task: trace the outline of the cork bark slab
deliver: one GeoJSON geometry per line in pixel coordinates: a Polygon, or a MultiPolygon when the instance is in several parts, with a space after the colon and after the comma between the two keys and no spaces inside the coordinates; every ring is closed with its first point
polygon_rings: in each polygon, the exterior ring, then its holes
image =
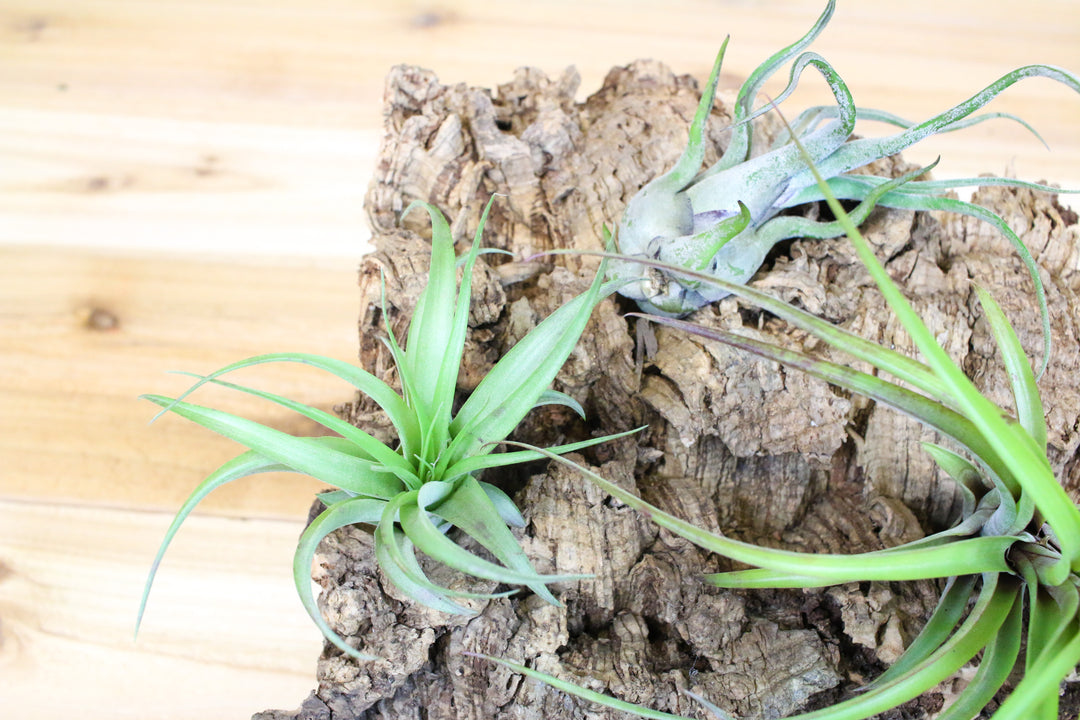
{"type": "MultiPolygon", "coordinates": [[[[261,712],[256,719],[551,720],[618,717],[463,653],[498,655],[656,709],[698,717],[706,716],[682,691],[698,692],[741,717],[774,718],[837,700],[897,657],[933,608],[939,589],[932,583],[869,583],[813,591],[729,592],[704,585],[699,576],[731,566],[656,527],[570,471],[537,465],[486,477],[515,494],[528,522],[519,539],[540,572],[593,573],[596,579],[555,586],[562,608],[525,594],[477,605],[477,616],[451,618],[404,601],[373,564],[371,535],[352,527],[324,540],[317,562],[323,609],[334,628],[386,661],[356,664],[329,646],[318,663],[319,686],[299,710],[261,712]]],[[[617,221],[628,198],[679,156],[699,96],[696,83],[653,61],[612,70],[601,90],[579,104],[574,70],[554,79],[526,68],[495,90],[441,85],[432,73],[411,67],[396,67],[387,81],[384,142],[366,204],[377,246],[360,271],[365,307],[360,323],[361,360],[368,369],[396,383],[389,356],[379,339],[386,320],[402,338],[428,269],[427,219],[420,213],[399,218],[412,200],[433,202],[447,215],[461,248],[471,242],[485,203],[499,192],[482,243],[517,255],[484,255],[475,272],[471,331],[458,388],[467,395],[491,365],[538,321],[588,285],[598,261],[584,256],[532,256],[552,249],[600,249],[602,224],[617,221]]],[[[934,437],[912,421],[818,381],[731,349],[622,317],[630,307],[615,298],[602,303],[555,385],[587,408],[587,423],[559,409],[540,408],[521,425],[517,438],[545,445],[646,425],[644,433],[576,458],[652,502],[709,530],[773,546],[821,552],[856,552],[895,545],[947,524],[959,509],[959,497],[918,446],[934,437]]],[[[1030,280],[1014,250],[991,228],[973,220],[880,210],[864,226],[865,234],[936,336],[991,398],[1008,408],[1008,386],[971,283],[989,289],[1010,316],[1029,355],[1039,357],[1041,339],[1030,280]]],[[[999,189],[977,193],[975,201],[999,213],[1024,239],[1044,271],[1056,352],[1041,384],[1050,428],[1051,460],[1074,500],[1080,498],[1080,399],[1077,395],[1080,237],[1076,216],[1043,194],[999,189]]],[[[887,346],[913,348],[844,240],[788,242],[776,249],[752,283],[887,346]]],[[[694,320],[839,359],[838,355],[765,313],[730,299],[698,312],[694,320]]],[[[355,424],[390,437],[386,421],[362,397],[342,410],[355,424]]],[[[950,691],[948,685],[907,705],[897,717],[932,717],[950,691]]],[[[728,110],[718,101],[709,128],[707,162],[723,150],[728,110]]],[[[438,582],[465,582],[431,568],[438,582]]],[[[895,157],[882,166],[897,173],[905,164],[895,157]]]]}

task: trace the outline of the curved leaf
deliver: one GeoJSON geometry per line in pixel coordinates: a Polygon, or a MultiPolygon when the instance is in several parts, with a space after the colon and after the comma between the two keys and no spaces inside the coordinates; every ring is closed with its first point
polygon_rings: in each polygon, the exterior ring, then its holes
{"type": "Polygon", "coordinates": [[[477,611],[450,601],[448,597],[476,599],[495,599],[515,594],[517,590],[489,593],[470,592],[454,590],[434,583],[427,576],[416,558],[414,546],[399,528],[388,525],[389,530],[387,534],[388,539],[376,538],[376,557],[382,570],[396,587],[412,599],[426,606],[448,614],[463,615],[474,615],[477,611]]]}
{"type": "Polygon", "coordinates": [[[357,523],[377,524],[387,502],[366,498],[351,498],[329,506],[314,519],[302,533],[295,552],[293,564],[293,575],[294,583],[302,604],[325,638],[348,655],[359,660],[375,660],[379,657],[361,653],[349,645],[327,622],[320,611],[311,587],[311,571],[317,546],[323,538],[340,528],[357,523]]]}
{"type": "Polygon", "coordinates": [[[337,487],[362,495],[389,500],[404,488],[403,482],[391,474],[392,469],[353,454],[339,444],[312,442],[312,438],[299,438],[232,414],[160,396],[146,395],[144,398],[256,451],[264,457],[337,487]]]}
{"type": "Polygon", "coordinates": [[[511,527],[524,527],[526,523],[515,503],[504,491],[494,485],[484,482],[478,482],[479,485],[504,523],[511,527]]]}
{"type": "Polygon", "coordinates": [[[1045,454],[1047,446],[1047,431],[1042,404],[1034,374],[1014,331],[1001,309],[989,293],[976,284],[975,288],[1001,354],[1012,389],[1019,422],[1045,454]]]}
{"type": "MultiPolygon", "coordinates": [[[[1021,80],[1030,77],[1042,77],[1057,81],[1080,93],[1080,78],[1065,69],[1048,65],[1036,64],[1021,67],[1006,74],[966,100],[947,110],[900,133],[882,138],[865,138],[850,142],[816,167],[818,174],[828,177],[836,176],[862,166],[871,160],[895,154],[925,138],[943,131],[978,110],[999,94],[1021,80]]],[[[805,176],[792,181],[797,185],[804,186],[815,184],[812,174],[808,172],[805,176]]]]}
{"type": "Polygon", "coordinates": [[[452,444],[439,463],[443,469],[466,457],[485,454],[482,446],[500,441],[513,431],[548,387],[575,347],[596,304],[616,289],[609,284],[602,289],[603,263],[589,290],[558,308],[509,350],[485,376],[459,410],[451,425],[452,444]]]}
{"type": "Polygon", "coordinates": [[[833,384],[883,403],[956,440],[1000,474],[1012,492],[1016,492],[1018,487],[1005,462],[988,442],[971,420],[936,401],[867,373],[842,365],[776,346],[744,336],[717,329],[701,327],[693,323],[662,317],[642,316],[656,323],[666,325],[721,342],[800,370],[833,384]]]}
{"type": "Polygon", "coordinates": [[[688,522],[663,511],[585,467],[540,448],[532,448],[557,462],[576,470],[609,494],[644,515],[655,523],[688,540],[699,547],[764,570],[840,583],[855,580],[921,579],[978,573],[1010,572],[1005,553],[1016,539],[1008,537],[977,537],[946,545],[903,552],[903,546],[885,551],[857,554],[813,554],[762,547],[706,531],[688,522]],[[888,553],[887,564],[881,560],[888,553]]]}
{"type": "Polygon", "coordinates": [[[180,527],[194,508],[213,490],[231,481],[254,474],[279,471],[292,471],[292,469],[265,457],[254,451],[248,451],[225,463],[201,482],[187,499],[174,517],[156,554],[144,586],[136,619],[135,632],[137,636],[145,611],[149,594],[161,562],[168,547],[180,527]]]}
{"type": "Polygon", "coordinates": [[[867,687],[872,687],[880,683],[887,683],[901,676],[924,661],[947,641],[948,637],[954,632],[969,603],[971,595],[979,578],[976,574],[950,577],[945,590],[942,594],[935,609],[921,631],[896,661],[867,687]]]}
{"type": "Polygon", "coordinates": [[[542,392],[533,407],[540,407],[546,405],[561,405],[569,408],[575,412],[582,420],[586,419],[586,415],[584,409],[578,401],[567,394],[550,389],[542,392]]]}
{"type": "MultiPolygon", "coordinates": [[[[476,473],[481,470],[518,464],[543,459],[544,455],[531,451],[513,451],[501,453],[466,457],[449,467],[444,474],[444,479],[453,480],[463,475],[476,473]]],[[[563,454],[590,447],[637,433],[643,430],[647,425],[629,431],[547,448],[548,453],[563,454]]]]}
{"type": "Polygon", "coordinates": [[[366,457],[394,470],[395,475],[403,479],[411,477],[414,473],[412,466],[400,455],[369,434],[337,416],[322,410],[276,394],[218,379],[208,378],[192,373],[182,372],[180,374],[203,379],[217,385],[265,399],[310,419],[341,436],[356,445],[359,449],[358,457],[366,457]]]}
{"type": "MultiPolygon", "coordinates": [[[[453,524],[482,545],[507,567],[525,576],[530,574],[536,579],[536,573],[518,541],[502,521],[487,491],[472,476],[466,476],[457,485],[456,489],[432,510],[436,515],[453,524]]],[[[544,583],[555,580],[538,581],[534,580],[525,584],[536,594],[553,605],[560,605],[544,583]]],[[[429,508],[422,503],[418,503],[422,513],[429,508]]]]}
{"type": "MultiPolygon", "coordinates": [[[[782,201],[782,193],[794,192],[800,186],[790,181],[807,165],[798,145],[789,145],[747,160],[716,174],[710,169],[684,191],[695,213],[711,210],[734,210],[736,199],[745,202],[756,223],[764,222],[772,213],[771,208],[782,201]]],[[[829,85],[839,109],[839,118],[805,137],[805,145],[812,159],[823,161],[843,147],[853,131],[856,121],[856,111],[853,99],[846,85],[830,64],[816,53],[806,52],[798,58],[791,69],[793,85],[806,67],[812,66],[821,73],[829,85]]]]}
{"type": "Polygon", "coordinates": [[[932,688],[958,670],[994,639],[1018,602],[1019,584],[1013,577],[988,574],[983,579],[983,589],[968,616],[955,633],[932,654],[904,674],[850,699],[817,711],[791,716],[788,720],[860,720],[885,711],[911,699],[932,688]]]}
{"type": "Polygon", "coordinates": [[[979,714],[995,696],[1008,679],[1018,659],[1021,643],[1023,611],[1022,594],[1018,594],[1006,619],[987,646],[975,675],[954,702],[939,715],[935,720],[969,720],[979,714]]]}
{"type": "Polygon", "coordinates": [[[523,665],[495,657],[470,653],[465,654],[485,659],[503,666],[519,674],[538,680],[566,693],[609,708],[623,712],[654,720],[689,720],[685,717],[651,709],[621,700],[605,694],[588,689],[549,674],[534,670],[523,665]]]}
{"type": "Polygon", "coordinates": [[[394,585],[412,599],[434,609],[451,614],[472,615],[475,611],[448,600],[448,596],[463,598],[490,599],[512,595],[515,591],[496,593],[481,593],[453,590],[433,583],[424,572],[416,557],[413,544],[395,524],[404,505],[415,505],[418,494],[414,491],[402,495],[387,504],[375,532],[376,554],[380,567],[394,585]]]}
{"type": "Polygon", "coordinates": [[[1080,664],[1080,626],[1075,618],[1069,623],[1069,631],[1054,648],[1049,649],[1042,654],[1043,659],[1037,672],[1027,674],[1002,703],[994,715],[994,720],[1029,720],[1032,707],[1039,706],[1049,695],[1057,693],[1063,679],[1080,664]]]}
{"type": "Polygon", "coordinates": [[[479,557],[462,548],[437,530],[425,511],[421,510],[417,505],[402,505],[400,512],[402,527],[406,535],[418,549],[443,564],[473,576],[505,583],[531,586],[535,584],[578,580],[586,577],[579,575],[539,575],[534,572],[519,572],[496,564],[479,557]]]}
{"type": "Polygon", "coordinates": [[[736,127],[729,145],[720,159],[705,175],[717,173],[743,162],[751,153],[752,128],[739,122],[750,115],[757,96],[768,79],[786,63],[797,55],[813,41],[824,29],[830,20],[835,9],[835,0],[828,0],[827,6],[810,30],[797,41],[775,53],[756,68],[741,86],[735,102],[734,115],[736,127]]]}
{"type": "MultiPolygon", "coordinates": [[[[234,371],[261,364],[280,362],[293,362],[321,369],[338,377],[372,399],[385,412],[397,431],[403,444],[410,446],[418,441],[419,430],[412,412],[398,394],[387,384],[367,371],[345,362],[322,356],[304,353],[275,353],[256,356],[230,364],[206,376],[175,399],[179,403],[202,385],[234,371]]],[[[171,409],[165,407],[154,419],[171,409]]]]}

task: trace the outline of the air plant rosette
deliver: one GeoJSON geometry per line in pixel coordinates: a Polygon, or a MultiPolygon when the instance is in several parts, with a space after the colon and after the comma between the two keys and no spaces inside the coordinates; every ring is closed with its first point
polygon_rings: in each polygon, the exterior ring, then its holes
{"type": "MultiPolygon", "coordinates": [[[[416,551],[464,574],[512,586],[523,585],[551,604],[559,604],[546,585],[582,576],[538,574],[509,528],[525,523],[513,502],[498,486],[476,479],[479,472],[542,458],[536,451],[494,452],[533,407],[560,403],[581,414],[581,406],[572,398],[548,388],[585,328],[595,304],[611,292],[598,273],[589,290],[565,304],[536,326],[496,363],[455,413],[456,392],[471,300],[472,269],[481,250],[480,239],[487,216],[485,211],[470,251],[457,259],[450,228],[442,214],[430,204],[417,203],[429,213],[432,225],[430,270],[402,348],[387,324],[385,341],[395,361],[402,388],[401,394],[367,371],[336,359],[301,353],[263,355],[234,363],[204,377],[180,397],[144,396],[156,404],[250,448],[209,475],[186,500],[167,531],[147,580],[138,616],[141,622],[150,588],[169,543],[193,509],[213,490],[237,479],[265,472],[288,471],[307,474],[336,488],[318,496],[325,509],[307,526],[299,541],[292,567],[296,588],[304,607],[328,640],[350,657],[373,661],[378,655],[358,651],[331,628],[319,611],[310,583],[312,562],[320,540],[341,527],[357,524],[373,527],[375,556],[382,572],[408,598],[445,613],[470,615],[479,601],[508,596],[517,590],[489,593],[447,588],[431,581],[420,564],[416,551]],[[300,363],[326,371],[350,383],[382,408],[398,435],[392,447],[334,415],[274,394],[226,381],[222,376],[251,366],[278,362],[300,363]],[[311,419],[336,435],[298,438],[242,417],[187,402],[184,398],[207,382],[259,397],[311,419]],[[497,563],[463,548],[446,535],[455,527],[488,551],[497,563]],[[459,288],[455,275],[460,265],[462,277],[459,288]]],[[[603,442],[610,438],[596,438],[550,448],[553,453],[570,452],[603,442]]]]}
{"type": "MultiPolygon", "coordinates": [[[[835,0],[829,0],[825,10],[805,36],[769,57],[744,82],[736,96],[730,142],[715,165],[702,169],[705,154],[704,131],[713,103],[727,41],[721,47],[690,128],[687,146],[674,166],[641,189],[629,200],[618,228],[617,247],[620,254],[689,269],[729,282],[747,283],[777,243],[790,238],[830,238],[844,234],[836,222],[811,220],[788,212],[824,199],[810,166],[812,162],[834,196],[859,203],[848,213],[858,226],[876,206],[965,214],[992,224],[1013,243],[1035,281],[1045,336],[1049,338],[1049,319],[1035,263],[1016,235],[1000,217],[974,204],[945,195],[951,189],[974,186],[1006,185],[1054,191],[1044,186],[997,176],[937,181],[912,179],[880,193],[880,188],[892,179],[858,172],[875,161],[897,153],[935,134],[960,130],[986,120],[1007,119],[1019,122],[1038,136],[1024,120],[1004,113],[973,114],[1010,86],[1028,77],[1046,77],[1080,92],[1080,77],[1052,65],[1028,65],[1006,74],[965,101],[925,121],[913,123],[886,111],[857,107],[845,82],[824,57],[805,50],[824,29],[835,10],[835,0]],[[753,121],[793,93],[807,68],[818,71],[834,93],[835,106],[817,106],[801,111],[767,151],[760,153],[753,146],[753,121]],[[790,62],[790,81],[775,100],[754,108],[765,82],[790,62]],[[889,136],[860,138],[853,134],[858,119],[899,126],[900,131],[889,136]]],[[[635,300],[644,311],[675,317],[683,316],[730,294],[719,285],[645,264],[614,260],[609,267],[610,277],[628,281],[618,292],[635,300]]]]}

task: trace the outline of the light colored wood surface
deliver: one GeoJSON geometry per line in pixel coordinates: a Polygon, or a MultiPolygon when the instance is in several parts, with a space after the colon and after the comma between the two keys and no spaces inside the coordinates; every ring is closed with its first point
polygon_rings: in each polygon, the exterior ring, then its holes
{"type": "MultiPolygon", "coordinates": [[[[271,706],[295,707],[311,688],[321,639],[298,602],[290,579],[292,553],[317,482],[297,475],[269,475],[227,485],[204,501],[204,516],[191,517],[165,559],[137,644],[131,639],[143,581],[171,515],[202,476],[238,452],[233,443],[169,415],[149,426],[157,407],[136,398],[140,392],[178,393],[189,383],[166,370],[210,371],[237,359],[269,351],[297,349],[348,359],[355,357],[357,307],[355,269],[351,261],[278,260],[274,262],[203,260],[187,255],[6,246],[0,250],[0,702],[27,718],[149,718],[244,717],[271,706]]],[[[254,368],[246,381],[326,409],[351,397],[349,386],[300,366],[254,368]]],[[[240,412],[284,430],[310,434],[314,429],[267,404],[208,389],[201,401],[240,412]]]]}
{"type": "MultiPolygon", "coordinates": [[[[575,63],[582,74],[581,98],[597,88],[608,67],[649,55],[703,77],[724,34],[732,34],[723,82],[731,88],[765,56],[802,34],[821,10],[818,0],[671,0],[665,4],[630,1],[378,2],[362,0],[0,0],[0,706],[22,718],[241,718],[270,706],[296,706],[311,687],[319,640],[289,586],[291,550],[316,483],[292,476],[235,483],[210,498],[167,557],[138,644],[130,637],[142,579],[173,509],[201,477],[236,450],[228,443],[168,416],[148,427],[154,408],[135,399],[142,392],[174,393],[186,384],[167,370],[205,371],[250,354],[298,349],[348,359],[355,357],[355,266],[366,236],[361,200],[378,146],[383,75],[394,62],[433,67],[444,81],[492,86],[526,63],[554,74],[575,63]]],[[[1011,2],[841,2],[832,24],[814,45],[846,78],[859,103],[918,119],[948,107],[1015,66],[1044,61],[1080,71],[1080,3],[1033,0],[1020,13],[1011,2]]],[[[944,154],[939,177],[1005,170],[1080,188],[1080,95],[1039,79],[1008,90],[990,109],[1021,113],[1044,134],[1050,152],[1013,124],[992,122],[930,143],[908,156],[922,161],[944,154]]],[[[284,367],[248,374],[253,383],[324,407],[350,398],[349,388],[304,368],[284,367]]],[[[294,431],[308,429],[258,403],[208,391],[203,399],[294,431]]],[[[828,100],[824,84],[813,78],[788,106],[828,100]]]]}

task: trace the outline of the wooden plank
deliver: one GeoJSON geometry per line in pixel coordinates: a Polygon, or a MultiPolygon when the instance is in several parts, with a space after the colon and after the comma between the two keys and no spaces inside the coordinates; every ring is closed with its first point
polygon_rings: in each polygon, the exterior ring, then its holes
{"type": "MultiPolygon", "coordinates": [[[[295,598],[290,561],[317,483],[301,476],[277,473],[234,483],[209,496],[202,509],[225,517],[192,516],[167,555],[139,643],[131,639],[140,588],[175,508],[205,474],[238,451],[237,445],[183,420],[167,416],[148,426],[156,407],[136,397],[141,392],[179,393],[189,381],[164,372],[178,368],[205,372],[242,357],[285,349],[319,352],[348,360],[356,355],[356,265],[347,259],[203,260],[183,255],[136,256],[103,251],[0,246],[0,701],[26,718],[54,718],[76,713],[86,717],[241,717],[270,706],[293,707],[311,690],[321,637],[295,598]],[[50,697],[57,673],[66,677],[63,698],[50,697]]],[[[348,385],[298,365],[252,369],[245,381],[326,409],[353,396],[348,385]]],[[[318,430],[265,403],[209,389],[203,400],[291,432],[313,433],[318,430]]]]}
{"type": "MultiPolygon", "coordinates": [[[[352,262],[282,261],[258,265],[170,256],[143,258],[101,252],[0,247],[0,408],[0,454],[3,458],[0,496],[29,500],[49,499],[133,508],[175,508],[204,475],[239,451],[239,446],[179,418],[166,416],[149,426],[157,407],[136,397],[142,393],[179,394],[191,381],[167,371],[209,372],[241,358],[271,352],[304,350],[352,361],[356,354],[357,288],[352,262]]],[[[304,516],[316,483],[295,475],[270,475],[226,486],[207,499],[205,508],[240,516],[304,516]]],[[[325,409],[353,398],[352,388],[338,379],[293,363],[245,370],[237,379],[325,409]]],[[[264,401],[208,387],[202,402],[246,415],[284,430],[313,434],[319,429],[264,401]]]]}
{"type": "Polygon", "coordinates": [[[137,642],[132,638],[138,601],[153,552],[170,517],[164,513],[137,512],[42,502],[0,501],[0,700],[11,716],[31,720],[67,717],[144,719],[149,718],[245,717],[268,706],[295,707],[313,687],[313,668],[321,647],[321,636],[298,602],[288,569],[301,522],[195,516],[178,536],[163,565],[137,642]]]}
{"type": "MultiPolygon", "coordinates": [[[[597,88],[610,66],[650,56],[703,78],[724,34],[732,34],[723,81],[730,88],[775,50],[805,32],[824,4],[819,0],[750,3],[679,0],[664,4],[511,0],[494,4],[472,0],[448,6],[366,0],[185,1],[112,0],[8,0],[0,10],[0,212],[0,242],[278,252],[325,248],[342,255],[358,251],[365,235],[361,203],[380,133],[382,80],[391,65],[404,61],[436,69],[443,80],[491,87],[510,78],[518,65],[536,65],[553,76],[575,63],[582,74],[581,97],[597,88]]],[[[860,103],[919,120],[948,107],[1012,68],[1036,61],[1080,68],[1080,4],[1046,0],[1026,2],[1022,13],[1006,2],[912,0],[896,11],[881,3],[843,3],[814,48],[833,62],[860,103]]],[[[1080,96],[1055,83],[1035,79],[1008,90],[991,108],[1019,113],[1034,122],[1052,148],[1051,153],[1013,122],[996,121],[924,143],[909,155],[922,163],[943,155],[938,176],[954,177],[1012,169],[1020,176],[1080,187],[1080,96]]],[[[824,82],[810,76],[786,107],[831,100],[824,82]]],[[[779,76],[765,88],[775,95],[785,80],[779,76]]]]}

